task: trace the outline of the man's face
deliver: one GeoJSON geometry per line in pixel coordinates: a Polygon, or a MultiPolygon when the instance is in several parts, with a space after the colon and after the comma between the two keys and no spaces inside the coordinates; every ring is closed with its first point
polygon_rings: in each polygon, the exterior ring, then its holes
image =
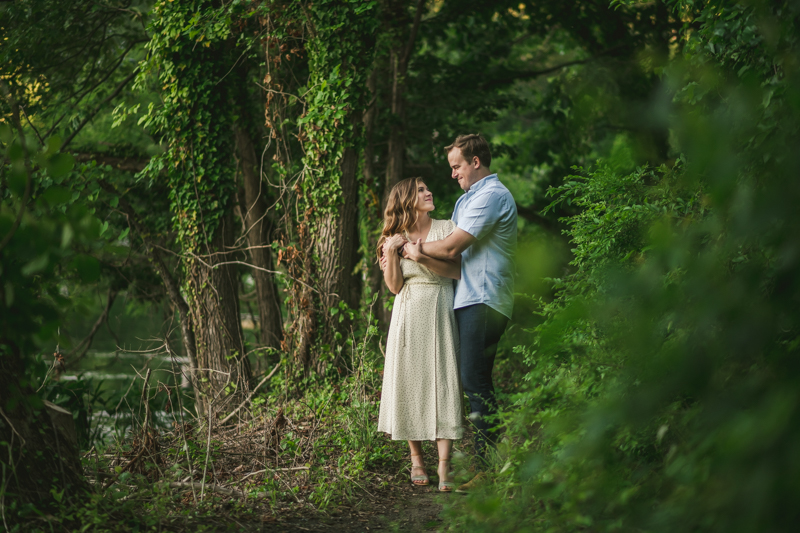
{"type": "Polygon", "coordinates": [[[478,169],[480,165],[477,157],[473,158],[472,162],[467,162],[463,156],[460,148],[453,148],[448,154],[448,161],[452,170],[451,177],[457,180],[462,190],[469,191],[470,187],[480,179],[478,169]]]}

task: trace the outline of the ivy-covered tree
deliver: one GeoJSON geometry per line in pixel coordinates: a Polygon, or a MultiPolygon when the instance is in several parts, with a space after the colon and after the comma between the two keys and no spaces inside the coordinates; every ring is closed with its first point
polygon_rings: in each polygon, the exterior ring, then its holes
{"type": "Polygon", "coordinates": [[[157,2],[152,11],[151,31],[153,36],[147,46],[150,53],[143,72],[156,76],[161,86],[162,105],[151,107],[145,123],[167,143],[166,154],[152,159],[147,170],[152,181],[166,177],[170,190],[171,212],[181,256],[182,290],[178,297],[185,298],[182,320],[192,334],[183,336],[193,364],[196,401],[203,413],[220,406],[214,402],[228,393],[248,391],[251,368],[244,350],[238,296],[239,281],[233,253],[236,231],[233,213],[236,194],[234,116],[236,108],[233,98],[231,67],[230,19],[225,9],[211,1],[157,2]]]}
{"type": "Polygon", "coordinates": [[[296,354],[303,367],[322,370],[330,356],[335,356],[334,347],[345,345],[348,339],[352,313],[357,308],[361,289],[359,277],[354,271],[359,258],[358,213],[358,165],[363,136],[363,114],[367,101],[367,79],[372,60],[374,36],[377,25],[375,2],[361,1],[328,0],[314,3],[308,10],[308,38],[305,49],[308,55],[309,71],[306,95],[307,109],[298,121],[304,154],[298,201],[300,216],[293,270],[298,281],[294,287],[293,305],[295,310],[296,354]]]}

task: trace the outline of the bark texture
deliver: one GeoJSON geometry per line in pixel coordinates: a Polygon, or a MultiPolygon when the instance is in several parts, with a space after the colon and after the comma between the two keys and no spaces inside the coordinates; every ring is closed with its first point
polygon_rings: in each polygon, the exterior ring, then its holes
{"type": "Polygon", "coordinates": [[[236,128],[237,150],[242,168],[242,172],[245,204],[244,209],[245,228],[251,263],[255,268],[251,272],[255,282],[259,317],[259,325],[262,343],[269,348],[280,349],[283,336],[282,319],[278,293],[274,276],[270,271],[274,271],[274,266],[271,248],[268,247],[272,240],[272,222],[267,213],[266,188],[261,177],[255,150],[251,137],[244,128],[236,128]]]}
{"type": "Polygon", "coordinates": [[[369,268],[367,280],[371,295],[379,294],[373,310],[374,315],[384,329],[388,330],[390,315],[385,312],[383,303],[386,299],[386,289],[383,279],[383,275],[374,253],[383,223],[383,191],[375,171],[375,160],[374,131],[378,113],[377,98],[377,79],[378,69],[377,65],[373,65],[372,72],[368,80],[367,87],[372,99],[364,114],[365,145],[363,153],[362,176],[366,189],[367,198],[365,200],[368,220],[376,220],[376,227],[368,228],[368,248],[366,256],[369,262],[369,268]]]}
{"type": "Polygon", "coordinates": [[[384,209],[392,187],[404,178],[406,143],[406,80],[410,60],[415,44],[426,0],[417,0],[414,18],[410,19],[404,2],[391,2],[389,11],[394,14],[394,21],[400,29],[399,34],[396,39],[397,44],[390,50],[390,64],[392,75],[391,100],[390,104],[392,119],[388,143],[386,177],[383,205],[384,209]]]}
{"type": "MultiPolygon", "coordinates": [[[[30,386],[24,384],[24,365],[18,348],[12,342],[0,339],[0,462],[3,472],[0,482],[0,492],[3,496],[3,505],[7,506],[12,501],[16,501],[18,505],[31,503],[41,510],[53,503],[52,489],[63,494],[66,499],[83,496],[89,488],[82,471],[78,450],[71,437],[56,428],[45,408],[35,409],[31,406],[30,399],[36,396],[30,386]]],[[[4,510],[7,521],[14,519],[4,510]]]]}
{"type": "Polygon", "coordinates": [[[343,339],[349,332],[350,322],[342,315],[318,312],[315,307],[324,310],[336,308],[341,300],[351,309],[357,308],[361,288],[360,277],[354,272],[358,259],[359,240],[357,215],[358,211],[358,154],[354,148],[346,148],[340,166],[341,199],[333,211],[318,222],[318,232],[313,241],[314,253],[318,260],[306,264],[314,274],[319,292],[316,296],[309,286],[302,292],[300,328],[301,336],[300,356],[305,368],[323,372],[325,363],[318,356],[320,351],[314,349],[315,340],[322,345],[330,345],[343,339]]]}
{"type": "Polygon", "coordinates": [[[209,251],[204,257],[189,259],[187,266],[187,288],[190,295],[188,299],[196,342],[197,376],[200,383],[201,396],[196,399],[203,413],[226,407],[228,402],[240,398],[249,390],[250,366],[245,354],[241,328],[238,295],[238,279],[235,265],[224,263],[234,259],[233,254],[227,251],[234,243],[233,220],[229,212],[224,218],[212,241],[209,251]],[[225,402],[218,401],[224,397],[225,402]]]}

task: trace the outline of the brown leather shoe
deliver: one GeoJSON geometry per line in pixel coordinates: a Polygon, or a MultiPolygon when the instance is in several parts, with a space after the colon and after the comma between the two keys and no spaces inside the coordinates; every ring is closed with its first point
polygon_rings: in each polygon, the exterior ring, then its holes
{"type": "Polygon", "coordinates": [[[479,486],[485,483],[488,479],[485,473],[481,471],[476,474],[471,480],[459,486],[456,490],[456,492],[468,492],[475,489],[479,486]]]}

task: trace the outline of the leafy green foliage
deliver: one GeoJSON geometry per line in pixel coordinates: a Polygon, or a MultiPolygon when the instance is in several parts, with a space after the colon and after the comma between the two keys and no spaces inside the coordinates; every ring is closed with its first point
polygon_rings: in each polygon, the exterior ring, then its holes
{"type": "Polygon", "coordinates": [[[299,119],[305,150],[305,178],[303,182],[306,209],[314,208],[321,215],[332,212],[339,203],[342,194],[339,177],[342,172],[341,166],[345,150],[357,150],[361,147],[363,134],[360,118],[367,101],[366,81],[371,58],[371,38],[377,27],[375,0],[346,2],[333,0],[313,3],[309,22],[315,30],[306,47],[311,75],[308,81],[307,100],[309,104],[304,116],[299,119]]]}
{"type": "Polygon", "coordinates": [[[570,202],[580,211],[566,220],[575,255],[573,274],[554,281],[559,291],[557,300],[544,306],[545,322],[537,328],[534,343],[517,348],[531,364],[528,390],[518,395],[516,409],[507,415],[509,446],[500,450],[504,467],[495,474],[496,485],[474,498],[462,525],[481,530],[548,530],[747,531],[791,528],[796,518],[793,451],[798,438],[797,367],[794,354],[799,319],[796,306],[798,261],[789,254],[800,220],[794,205],[799,160],[789,148],[797,142],[800,120],[796,103],[797,12],[787,3],[746,6],[725,2],[703,6],[685,1],[675,6],[679,10],[701,9],[700,30],[689,32],[686,54],[665,67],[669,100],[653,103],[651,121],[671,115],[677,148],[686,155],[673,167],[654,172],[642,168],[627,176],[601,164],[585,177],[571,179],[553,191],[559,202],[570,202]],[[492,500],[492,493],[513,496],[514,500],[492,500]]]}
{"type": "MultiPolygon", "coordinates": [[[[3,166],[3,197],[0,206],[0,234],[10,238],[1,255],[3,321],[0,336],[4,342],[14,346],[27,358],[32,358],[39,349],[50,350],[58,340],[59,315],[68,307],[68,300],[60,293],[58,280],[62,276],[76,275],[87,280],[96,279],[99,268],[99,262],[88,252],[102,246],[102,224],[89,209],[75,202],[76,197],[69,188],[74,163],[71,155],[58,152],[60,138],[50,138],[44,148],[31,155],[26,149],[6,125],[2,132],[3,147],[10,164],[3,166]],[[24,205],[23,201],[27,179],[30,179],[32,205],[24,205]],[[12,233],[15,218],[20,215],[23,210],[20,226],[12,233]]],[[[29,138],[26,146],[33,146],[29,138]]]]}
{"type": "Polygon", "coordinates": [[[236,189],[234,178],[232,124],[234,111],[225,80],[226,42],[230,36],[230,16],[225,9],[215,9],[213,2],[161,2],[154,5],[151,26],[153,37],[147,44],[150,54],[142,70],[142,84],[150,74],[156,75],[162,90],[162,106],[151,105],[146,115],[139,121],[146,127],[162,137],[169,147],[164,154],[151,159],[147,171],[153,180],[163,171],[169,181],[173,223],[178,233],[178,239],[185,253],[194,253],[214,235],[225,213],[229,211],[236,189]]]}

